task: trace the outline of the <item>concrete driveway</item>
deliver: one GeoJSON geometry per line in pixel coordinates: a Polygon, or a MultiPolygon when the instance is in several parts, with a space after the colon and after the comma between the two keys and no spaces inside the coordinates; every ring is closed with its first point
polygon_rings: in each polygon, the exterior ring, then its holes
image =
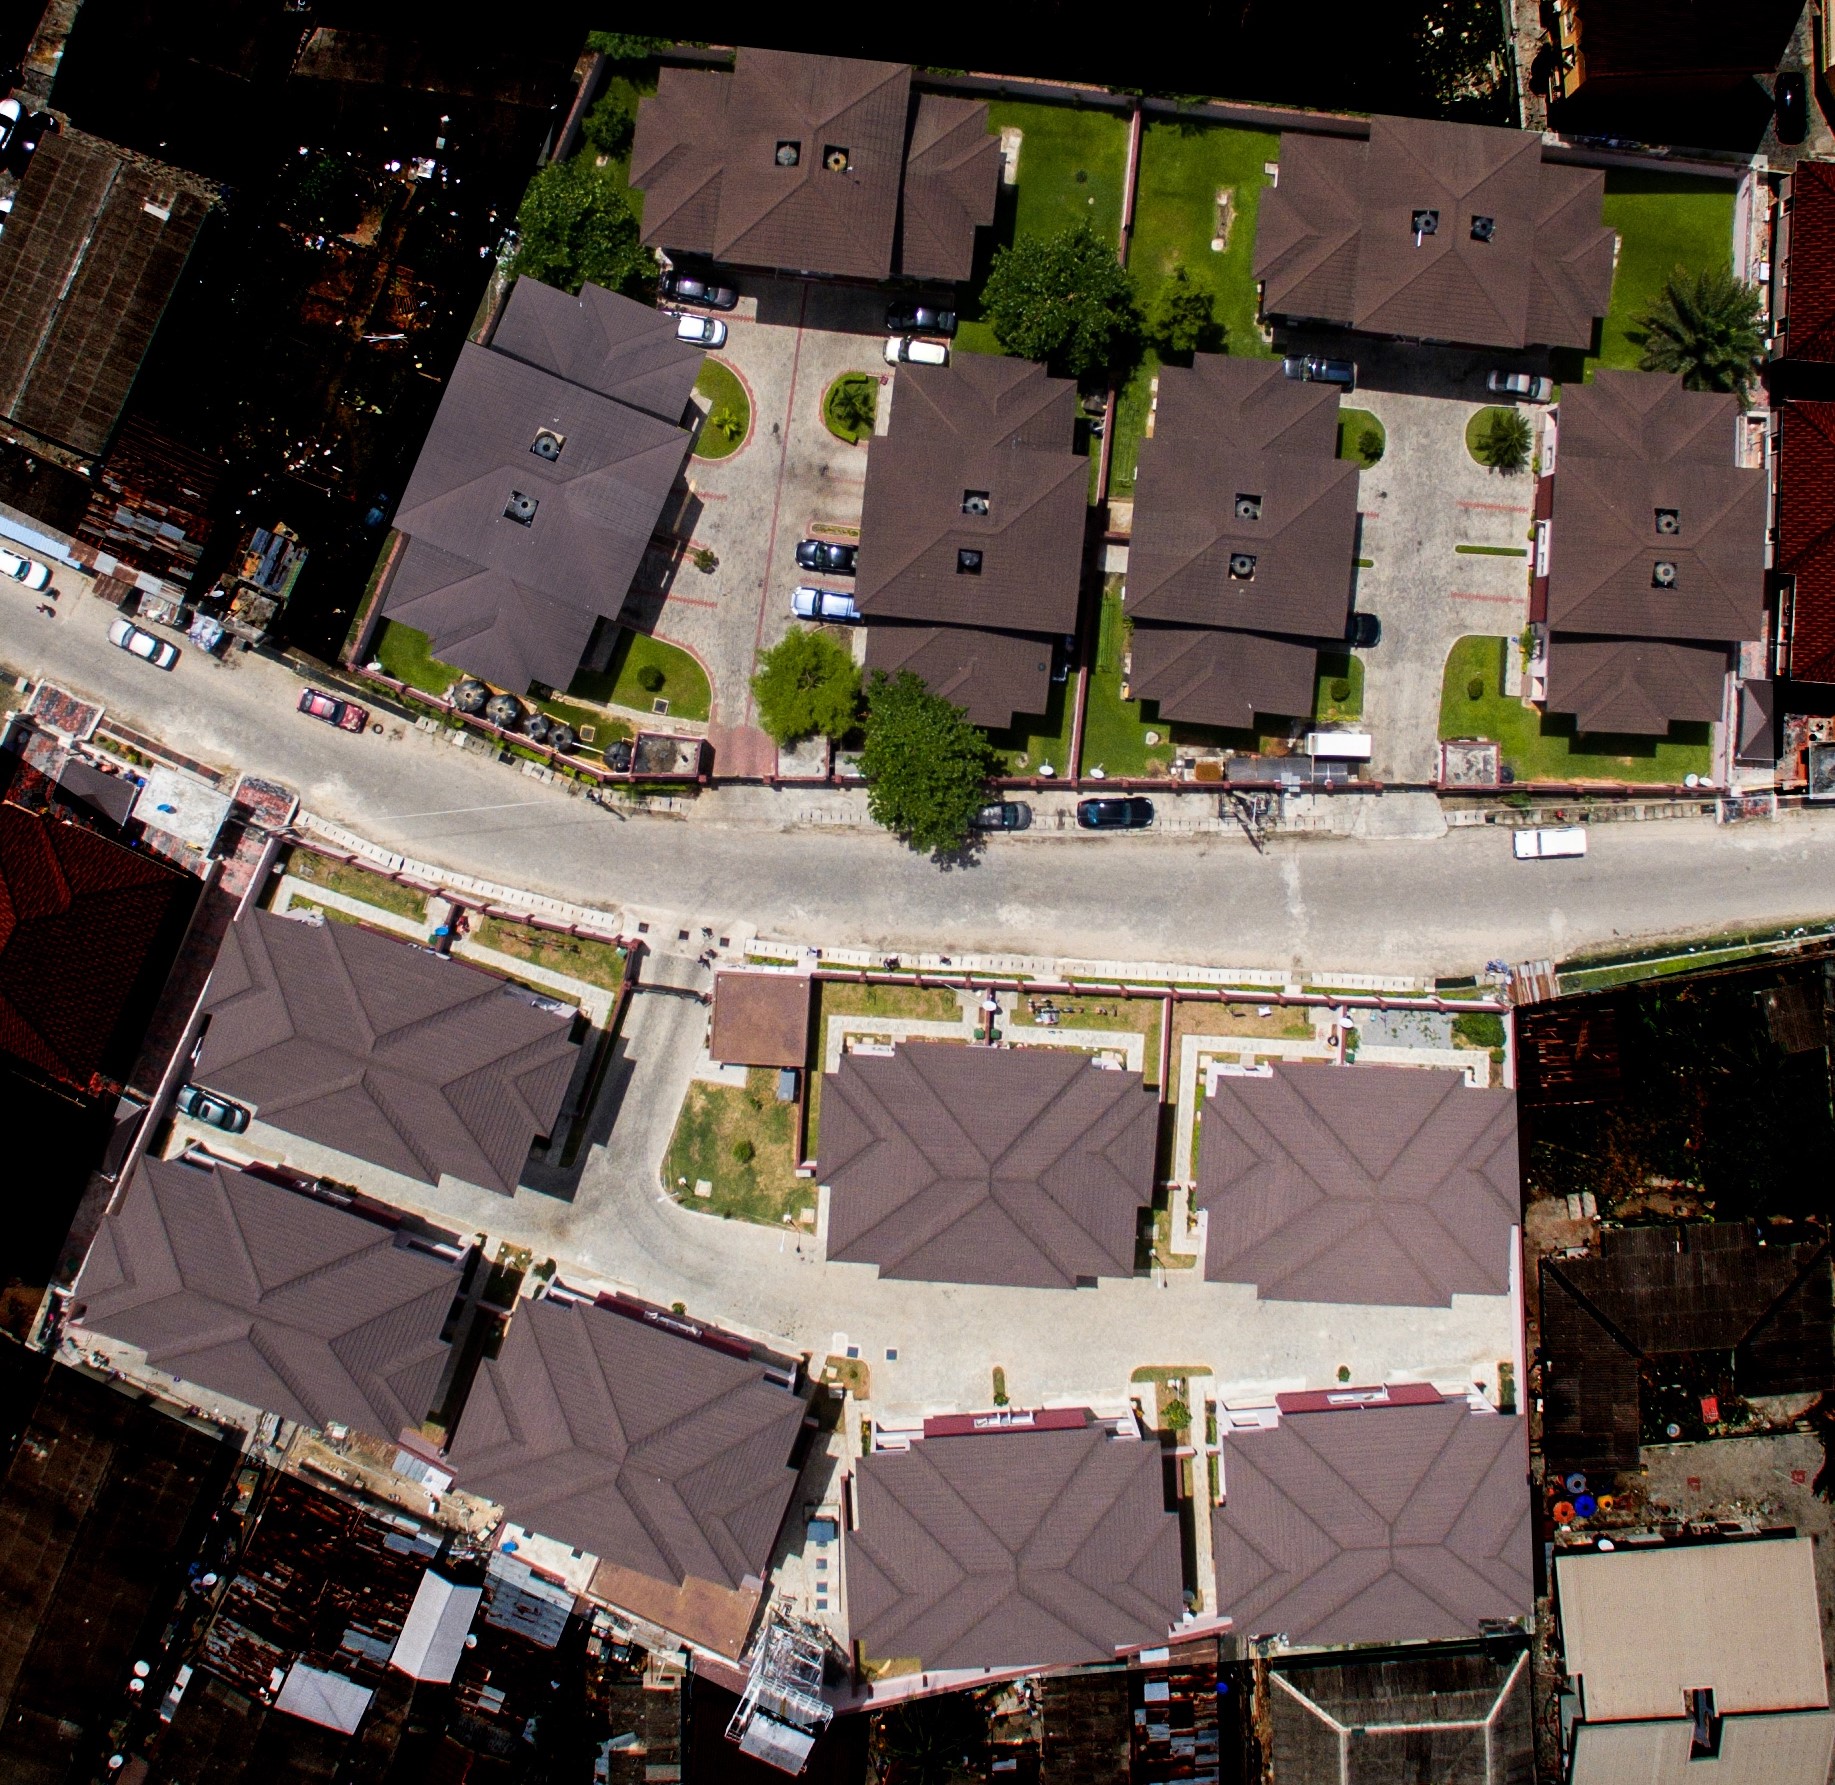
{"type": "Polygon", "coordinates": [[[793,547],[814,522],[854,529],[860,517],[867,451],[834,438],[821,421],[822,398],[835,376],[852,369],[885,376],[882,293],[812,286],[803,281],[748,278],[720,358],[745,383],[751,403],[752,429],[738,451],[721,460],[690,459],[685,549],[707,545],[720,560],[712,575],[654,554],[625,609],[627,620],[693,652],[710,674],[714,693],[711,735],[721,773],[768,774],[776,768],[776,748],[756,726],[750,683],[758,651],[774,644],[790,626],[789,593],[799,579],[793,547]]]}
{"type": "MultiPolygon", "coordinates": [[[[1365,656],[1364,717],[1373,738],[1373,773],[1390,782],[1430,782],[1437,771],[1438,718],[1445,661],[1452,645],[1465,634],[1519,635],[1528,620],[1528,558],[1457,550],[1461,545],[1527,553],[1533,498],[1532,474],[1499,475],[1475,463],[1466,449],[1463,430],[1481,404],[1465,398],[1362,388],[1348,401],[1377,415],[1388,435],[1384,458],[1360,477],[1361,557],[1372,562],[1359,573],[1357,607],[1375,613],[1382,622],[1382,642],[1365,656]]],[[[1524,408],[1539,423],[1540,411],[1524,408]]]]}

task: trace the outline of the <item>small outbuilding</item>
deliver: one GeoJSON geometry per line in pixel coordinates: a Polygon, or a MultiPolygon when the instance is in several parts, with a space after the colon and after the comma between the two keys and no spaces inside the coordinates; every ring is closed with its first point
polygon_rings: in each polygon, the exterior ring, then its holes
{"type": "Polygon", "coordinates": [[[716,975],[710,1053],[716,1062],[751,1066],[802,1069],[807,1061],[811,980],[802,973],[730,971],[716,975]]]}

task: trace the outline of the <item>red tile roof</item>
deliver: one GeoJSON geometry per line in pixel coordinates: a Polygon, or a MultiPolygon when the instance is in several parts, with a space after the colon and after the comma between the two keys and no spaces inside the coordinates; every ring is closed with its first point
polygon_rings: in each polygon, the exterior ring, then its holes
{"type": "Polygon", "coordinates": [[[90,1090],[101,1076],[123,1076],[139,1041],[138,1022],[163,978],[196,889],[189,877],[85,829],[8,804],[0,806],[0,1051],[65,1084],[90,1090]]]}
{"type": "Polygon", "coordinates": [[[1782,256],[1783,301],[1780,307],[1787,320],[1785,350],[1786,358],[1835,362],[1835,164],[1806,160],[1799,163],[1790,176],[1787,249],[1782,256]]]}
{"type": "Polygon", "coordinates": [[[1791,401],[1783,406],[1778,476],[1778,511],[1777,568],[1795,578],[1795,594],[1788,643],[1787,671],[1794,681],[1835,682],[1835,403],[1791,401]]]}

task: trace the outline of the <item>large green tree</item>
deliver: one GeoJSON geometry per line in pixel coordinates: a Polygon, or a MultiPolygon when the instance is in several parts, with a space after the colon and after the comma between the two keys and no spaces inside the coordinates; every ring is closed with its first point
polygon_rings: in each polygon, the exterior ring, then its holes
{"type": "Polygon", "coordinates": [[[639,223],[622,185],[605,170],[597,169],[590,155],[578,155],[567,161],[552,162],[538,172],[526,190],[516,219],[520,242],[513,264],[513,270],[576,293],[586,280],[640,299],[651,295],[656,274],[655,256],[641,241],[639,223]]]}
{"type": "Polygon", "coordinates": [[[1054,368],[1080,378],[1107,371],[1125,358],[1141,337],[1141,322],[1131,278],[1117,260],[1114,247],[1083,222],[1048,238],[1025,236],[996,252],[981,298],[982,312],[1003,348],[1022,357],[1051,363],[1054,368]]]}
{"type": "Polygon", "coordinates": [[[1212,295],[1192,280],[1184,266],[1175,266],[1156,294],[1147,325],[1148,338],[1162,355],[1189,355],[1201,349],[1221,348],[1225,331],[1215,320],[1212,295]]]}
{"type": "Polygon", "coordinates": [[[1647,370],[1680,374],[1688,389],[1736,394],[1742,408],[1750,402],[1752,386],[1765,345],[1759,288],[1738,280],[1728,268],[1712,268],[1692,273],[1678,267],[1669,277],[1660,296],[1636,319],[1645,336],[1641,365],[1647,370]]]}
{"type": "Polygon", "coordinates": [[[799,629],[789,632],[774,647],[762,654],[752,684],[762,728],[781,746],[815,733],[838,738],[854,726],[859,704],[859,673],[852,656],[825,632],[799,629]]]}
{"type": "Polygon", "coordinates": [[[968,841],[972,819],[985,798],[987,780],[997,766],[996,756],[984,733],[968,722],[961,709],[930,693],[917,675],[902,670],[895,679],[876,671],[868,688],[868,719],[861,768],[868,787],[870,812],[875,821],[923,853],[948,854],[962,849],[968,841]]]}

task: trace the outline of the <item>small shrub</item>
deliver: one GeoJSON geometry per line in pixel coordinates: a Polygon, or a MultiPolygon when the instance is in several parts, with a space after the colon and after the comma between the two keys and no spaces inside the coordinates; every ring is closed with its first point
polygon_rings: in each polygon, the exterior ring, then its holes
{"type": "Polygon", "coordinates": [[[690,556],[697,570],[705,574],[711,574],[717,567],[719,561],[716,553],[708,546],[701,546],[694,549],[690,556]]]}
{"type": "Polygon", "coordinates": [[[1505,1035],[1502,1017],[1496,1013],[1467,1011],[1456,1015],[1453,1026],[1455,1035],[1475,1047],[1486,1048],[1503,1048],[1505,1035]]]}
{"type": "Polygon", "coordinates": [[[1009,1401],[1004,1370],[1001,1366],[994,1366],[992,1373],[992,1396],[994,1404],[998,1407],[1005,1407],[1009,1401]]]}
{"type": "Polygon", "coordinates": [[[1485,682],[1481,676],[1475,675],[1468,680],[1466,687],[1467,698],[1475,702],[1483,699],[1485,694],[1485,682]]]}
{"type": "Polygon", "coordinates": [[[748,1138],[741,1137],[732,1144],[731,1153],[735,1162],[741,1165],[750,1164],[755,1155],[754,1143],[748,1138]]]}
{"type": "Polygon", "coordinates": [[[730,407],[723,407],[712,412],[708,426],[729,441],[736,443],[742,436],[745,430],[745,420],[730,407]]]}
{"type": "Polygon", "coordinates": [[[1172,1398],[1165,1403],[1162,1415],[1166,1429],[1177,1432],[1187,1430],[1191,1424],[1191,1412],[1185,1401],[1178,1398],[1172,1398]]]}
{"type": "Polygon", "coordinates": [[[1349,1383],[1351,1376],[1350,1366],[1339,1365],[1336,1372],[1337,1380],[1341,1383],[1349,1383]]]}
{"type": "Polygon", "coordinates": [[[1349,699],[1351,691],[1351,686],[1349,680],[1344,678],[1336,678],[1329,684],[1329,695],[1333,702],[1342,703],[1349,699]]]}
{"type": "Polygon", "coordinates": [[[661,669],[654,665],[645,665],[638,670],[636,679],[642,688],[652,694],[658,693],[664,686],[665,678],[661,669]]]}
{"type": "Polygon", "coordinates": [[[671,1304],[671,1311],[678,1316],[685,1316],[687,1312],[685,1302],[677,1301],[671,1304]]]}
{"type": "Polygon", "coordinates": [[[1383,434],[1375,427],[1365,426],[1359,435],[1356,448],[1365,467],[1372,467],[1380,461],[1384,454],[1385,442],[1383,434]]]}

